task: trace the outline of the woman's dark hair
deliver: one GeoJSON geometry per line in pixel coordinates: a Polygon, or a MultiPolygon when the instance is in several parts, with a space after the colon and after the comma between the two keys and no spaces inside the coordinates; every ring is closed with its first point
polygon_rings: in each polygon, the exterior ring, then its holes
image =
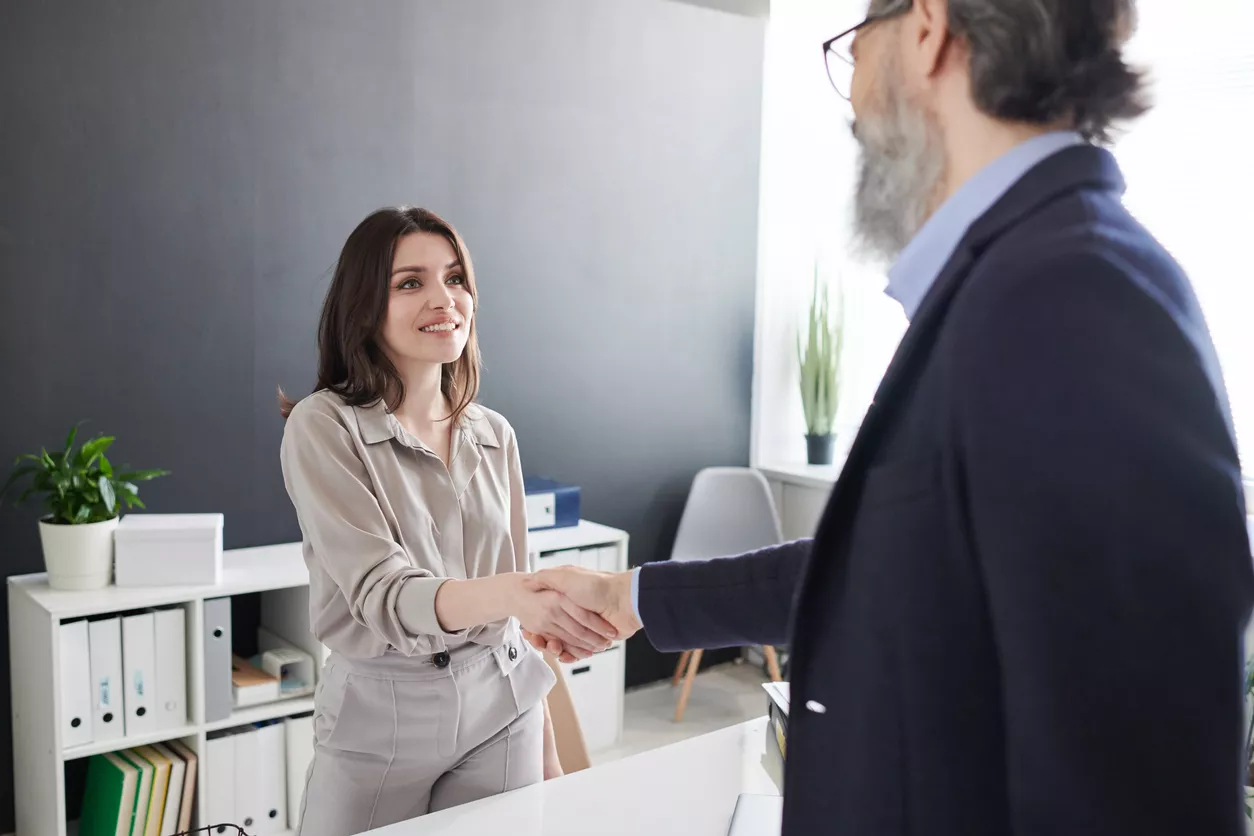
{"type": "MultiPolygon", "coordinates": [[[[412,233],[433,233],[448,239],[464,272],[464,284],[477,310],[477,293],[472,262],[461,238],[451,225],[429,210],[406,206],[379,209],[363,220],[349,236],[341,252],[323,305],[318,334],[319,359],[315,392],[325,389],[335,393],[351,406],[368,406],[383,401],[390,412],[398,408],[405,398],[404,385],[398,371],[382,349],[379,338],[388,307],[395,246],[398,240],[412,233]]],[[[451,418],[455,425],[479,392],[480,360],[475,324],[477,317],[471,317],[466,346],[459,359],[442,367],[441,391],[452,407],[451,418]]],[[[279,391],[280,411],[285,419],[295,404],[279,391]]]]}
{"type": "Polygon", "coordinates": [[[949,0],[948,24],[953,34],[969,43],[972,92],[976,104],[985,114],[1002,119],[1044,125],[1068,119],[1088,141],[1109,143],[1114,126],[1142,115],[1150,107],[1142,72],[1125,63],[1122,48],[1135,27],[1136,0],[949,0]]]}

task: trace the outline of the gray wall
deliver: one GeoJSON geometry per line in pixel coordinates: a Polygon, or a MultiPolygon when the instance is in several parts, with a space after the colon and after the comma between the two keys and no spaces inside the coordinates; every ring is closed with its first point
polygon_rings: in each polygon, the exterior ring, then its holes
{"type": "MultiPolygon", "coordinates": [[[[20,452],[58,443],[74,420],[118,436],[118,458],[175,472],[143,491],[152,511],[223,511],[228,548],[299,539],[277,464],[276,384],[302,394],[313,383],[315,319],[338,248],[357,220],[379,205],[410,201],[438,210],[462,230],[479,270],[485,374],[482,399],[515,423],[527,470],[582,484],[586,516],[630,531],[633,563],[666,556],[689,481],[698,467],[747,461],[764,20],[659,0],[461,0],[439,3],[304,0],[59,3],[20,0],[0,4],[0,466],[20,452]]],[[[8,575],[42,570],[34,511],[0,506],[0,564],[8,575]]],[[[629,653],[629,681],[664,675],[668,661],[637,640],[629,653]]],[[[12,828],[9,761],[0,754],[0,833],[12,828]]],[[[0,753],[10,742],[7,680],[0,684],[0,753]]]]}

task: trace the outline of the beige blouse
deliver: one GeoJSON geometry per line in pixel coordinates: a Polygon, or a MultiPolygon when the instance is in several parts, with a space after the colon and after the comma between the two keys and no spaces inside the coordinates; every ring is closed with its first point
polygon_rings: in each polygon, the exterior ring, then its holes
{"type": "Polygon", "coordinates": [[[453,436],[449,467],[380,404],[353,408],[332,392],[320,391],[299,402],[287,420],[280,453],[284,479],[304,536],[303,552],[310,574],[310,616],[314,634],[328,648],[349,657],[377,657],[391,650],[410,656],[436,653],[468,642],[497,647],[507,633],[508,620],[449,634],[440,627],[433,607],[437,588],[448,578],[466,579],[528,569],[527,534],[521,465],[514,431],[501,415],[475,404],[466,410],[453,436]]]}

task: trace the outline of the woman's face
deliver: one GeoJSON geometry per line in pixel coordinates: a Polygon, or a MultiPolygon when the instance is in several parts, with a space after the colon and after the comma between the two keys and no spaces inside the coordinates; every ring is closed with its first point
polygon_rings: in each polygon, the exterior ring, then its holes
{"type": "Polygon", "coordinates": [[[465,272],[451,243],[441,234],[417,232],[401,237],[395,246],[386,316],[382,327],[381,342],[388,357],[401,370],[419,364],[444,364],[456,361],[461,355],[467,343],[473,315],[473,302],[465,272]]]}

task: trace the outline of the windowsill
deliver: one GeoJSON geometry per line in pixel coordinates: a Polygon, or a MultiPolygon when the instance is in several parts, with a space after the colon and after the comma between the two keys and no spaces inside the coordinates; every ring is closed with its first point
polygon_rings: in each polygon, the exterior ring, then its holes
{"type": "Polygon", "coordinates": [[[844,463],[842,459],[831,465],[812,465],[801,462],[762,464],[755,466],[769,480],[810,488],[830,489],[838,479],[844,463]]]}

